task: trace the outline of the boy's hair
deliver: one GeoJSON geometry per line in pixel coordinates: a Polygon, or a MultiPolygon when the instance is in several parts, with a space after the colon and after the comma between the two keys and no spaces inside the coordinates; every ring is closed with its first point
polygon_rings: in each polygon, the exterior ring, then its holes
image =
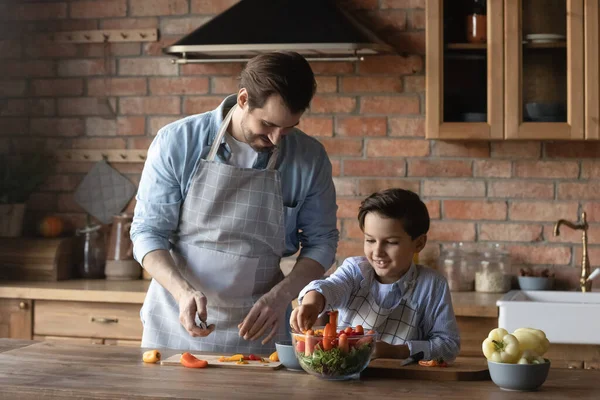
{"type": "Polygon", "coordinates": [[[426,206],[421,200],[418,195],[411,191],[396,188],[392,188],[373,193],[362,202],[358,214],[359,226],[364,232],[364,223],[366,215],[371,212],[376,213],[383,217],[400,220],[406,232],[413,240],[422,235],[428,232],[430,225],[430,217],[426,206]]]}
{"type": "Polygon", "coordinates": [[[286,105],[293,114],[303,112],[308,108],[316,90],[316,81],[312,70],[306,59],[296,52],[273,52],[259,55],[251,59],[241,73],[239,87],[247,90],[250,110],[263,107],[267,99],[274,94],[280,95],[286,105]]]}

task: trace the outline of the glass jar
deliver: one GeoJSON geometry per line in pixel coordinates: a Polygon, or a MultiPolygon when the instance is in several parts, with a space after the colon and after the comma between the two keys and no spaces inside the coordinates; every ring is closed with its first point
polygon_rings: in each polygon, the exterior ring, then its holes
{"type": "Polygon", "coordinates": [[[496,293],[504,293],[510,290],[511,286],[511,280],[510,271],[511,269],[509,253],[503,249],[499,244],[491,244],[483,253],[479,268],[475,275],[475,289],[477,292],[496,293]]]}
{"type": "Polygon", "coordinates": [[[466,38],[468,43],[485,43],[487,40],[487,20],[485,4],[485,0],[472,0],[472,6],[470,11],[466,18],[466,38]]]}
{"type": "Polygon", "coordinates": [[[438,261],[438,270],[446,277],[450,291],[473,291],[474,287],[475,273],[478,261],[478,254],[477,249],[473,244],[455,243],[452,246],[443,250],[438,261]]]}
{"type": "Polygon", "coordinates": [[[79,236],[83,236],[83,257],[82,261],[78,266],[78,273],[81,278],[88,279],[104,279],[106,258],[106,247],[104,235],[101,231],[101,225],[86,225],[86,227],[76,230],[76,234],[79,236]]]}

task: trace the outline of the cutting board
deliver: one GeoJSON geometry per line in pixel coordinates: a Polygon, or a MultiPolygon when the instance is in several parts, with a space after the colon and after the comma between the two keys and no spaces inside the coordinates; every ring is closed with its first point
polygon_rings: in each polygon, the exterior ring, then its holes
{"type": "Polygon", "coordinates": [[[415,364],[404,366],[401,365],[402,360],[392,359],[378,359],[372,360],[367,368],[363,371],[362,376],[425,380],[446,381],[466,381],[489,380],[490,378],[486,360],[481,358],[472,358],[465,357],[459,358],[451,365],[447,367],[426,367],[415,364]]]}
{"type": "MultiPolygon", "coordinates": [[[[281,362],[275,362],[271,361],[268,363],[262,363],[259,361],[248,361],[248,364],[236,364],[236,362],[219,362],[220,355],[193,354],[197,358],[208,361],[209,367],[234,368],[245,368],[251,370],[263,370],[272,371],[277,369],[282,366],[281,362]]],[[[182,366],[180,362],[181,352],[161,361],[161,365],[172,366],[182,366]]]]}

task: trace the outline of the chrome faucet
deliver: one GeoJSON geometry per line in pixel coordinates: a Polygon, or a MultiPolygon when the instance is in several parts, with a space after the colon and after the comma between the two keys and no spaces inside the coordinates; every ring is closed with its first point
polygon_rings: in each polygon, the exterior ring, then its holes
{"type": "Polygon", "coordinates": [[[560,232],[560,226],[564,225],[574,230],[582,230],[582,243],[583,247],[582,252],[582,260],[580,280],[579,280],[581,292],[591,292],[592,283],[592,279],[600,274],[600,268],[598,268],[590,275],[590,263],[588,255],[588,245],[587,231],[589,227],[586,218],[586,212],[582,212],[580,221],[576,223],[573,223],[563,219],[557,221],[554,227],[554,236],[559,236],[560,232]]]}

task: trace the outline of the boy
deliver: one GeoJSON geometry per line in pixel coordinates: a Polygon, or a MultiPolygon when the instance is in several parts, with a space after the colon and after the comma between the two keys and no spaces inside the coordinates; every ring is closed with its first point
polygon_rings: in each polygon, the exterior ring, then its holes
{"type": "Polygon", "coordinates": [[[437,271],[412,263],[413,255],[421,251],[426,244],[430,221],[426,206],[415,193],[401,189],[389,189],[372,194],[361,203],[358,215],[359,225],[364,234],[364,257],[349,257],[333,274],[325,279],[312,281],[301,291],[298,299],[300,306],[293,311],[290,320],[291,327],[297,331],[310,330],[320,314],[327,310],[340,309],[340,325],[351,326],[362,325],[365,331],[375,329],[381,337],[376,346],[374,357],[403,359],[423,350],[425,360],[454,361],[460,349],[460,340],[447,281],[437,271]]]}

